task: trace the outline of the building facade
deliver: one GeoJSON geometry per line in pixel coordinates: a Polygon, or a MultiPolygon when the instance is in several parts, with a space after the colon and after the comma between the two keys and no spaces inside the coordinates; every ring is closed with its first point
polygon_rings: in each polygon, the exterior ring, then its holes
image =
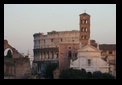
{"type": "Polygon", "coordinates": [[[80,48],[78,51],[78,56],[77,60],[73,61],[71,59],[70,68],[79,69],[85,69],[87,73],[88,72],[100,71],[104,73],[106,72],[107,74],[109,71],[109,64],[101,58],[101,51],[98,49],[88,44],[88,45],[85,46],[80,48]]]}

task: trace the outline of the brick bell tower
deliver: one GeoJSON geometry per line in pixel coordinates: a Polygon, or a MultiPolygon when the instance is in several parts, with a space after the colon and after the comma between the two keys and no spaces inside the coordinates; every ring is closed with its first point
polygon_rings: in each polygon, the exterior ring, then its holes
{"type": "Polygon", "coordinates": [[[84,46],[88,44],[88,40],[90,39],[90,15],[86,13],[81,14],[79,15],[80,17],[80,41],[82,44],[82,46],[84,46]]]}

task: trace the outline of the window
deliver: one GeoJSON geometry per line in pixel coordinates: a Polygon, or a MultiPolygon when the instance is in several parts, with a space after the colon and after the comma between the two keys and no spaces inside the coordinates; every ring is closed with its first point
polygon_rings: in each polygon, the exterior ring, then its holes
{"type": "Polygon", "coordinates": [[[57,53],[57,60],[58,58],[58,51],[57,53]]]}
{"type": "Polygon", "coordinates": [[[77,53],[75,53],[75,57],[77,57],[77,53]]]}
{"type": "Polygon", "coordinates": [[[70,50],[68,53],[68,57],[72,57],[72,54],[70,50]]]}
{"type": "Polygon", "coordinates": [[[85,20],[85,24],[89,23],[88,22],[88,20],[85,20]]]}
{"type": "Polygon", "coordinates": [[[61,37],[61,43],[63,41],[61,37]]]}
{"type": "Polygon", "coordinates": [[[84,28],[82,28],[82,32],[84,32],[84,28]]]}
{"type": "Polygon", "coordinates": [[[51,39],[51,42],[53,42],[53,39],[51,39]]]}
{"type": "Polygon", "coordinates": [[[84,20],[81,20],[81,23],[84,24],[84,20]]]}
{"type": "Polygon", "coordinates": [[[52,59],[54,59],[54,53],[52,51],[52,59]]]}
{"type": "Polygon", "coordinates": [[[44,51],[44,59],[46,59],[46,55],[44,51]]]}
{"type": "Polygon", "coordinates": [[[109,51],[109,54],[112,54],[112,51],[109,51]]]}
{"type": "Polygon", "coordinates": [[[45,40],[44,38],[44,42],[45,44],[45,40]]]}
{"type": "Polygon", "coordinates": [[[88,66],[91,66],[91,59],[88,59],[88,66]]]}
{"type": "Polygon", "coordinates": [[[47,52],[48,56],[48,60],[50,58],[49,53],[50,52],[47,52]]]}
{"type": "Polygon", "coordinates": [[[88,30],[86,27],[85,29],[86,33],[88,30]]]}

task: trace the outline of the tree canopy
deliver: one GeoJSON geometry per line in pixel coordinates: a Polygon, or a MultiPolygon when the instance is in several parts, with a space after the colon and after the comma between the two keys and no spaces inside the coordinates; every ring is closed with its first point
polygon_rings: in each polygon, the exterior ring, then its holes
{"type": "Polygon", "coordinates": [[[69,69],[62,70],[59,77],[61,79],[114,79],[116,78],[112,75],[108,73],[103,73],[99,71],[96,71],[92,73],[90,72],[86,72],[86,70],[84,69],[79,70],[71,68],[67,68],[69,69]]]}

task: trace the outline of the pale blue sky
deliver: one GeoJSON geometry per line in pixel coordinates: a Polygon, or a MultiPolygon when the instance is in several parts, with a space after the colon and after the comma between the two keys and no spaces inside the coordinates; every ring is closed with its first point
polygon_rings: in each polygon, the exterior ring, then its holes
{"type": "Polygon", "coordinates": [[[90,16],[91,14],[91,26],[90,24],[91,33],[90,38],[96,40],[96,42],[99,42],[99,44],[116,44],[116,4],[4,4],[4,39],[7,39],[10,45],[16,48],[20,53],[25,53],[26,55],[29,49],[30,52],[32,56],[33,54],[33,45],[34,47],[33,38],[34,40],[33,35],[35,33],[43,32],[45,34],[53,30],[58,31],[75,30],[79,30],[79,14],[80,14],[84,13],[84,9],[90,16]]]}

